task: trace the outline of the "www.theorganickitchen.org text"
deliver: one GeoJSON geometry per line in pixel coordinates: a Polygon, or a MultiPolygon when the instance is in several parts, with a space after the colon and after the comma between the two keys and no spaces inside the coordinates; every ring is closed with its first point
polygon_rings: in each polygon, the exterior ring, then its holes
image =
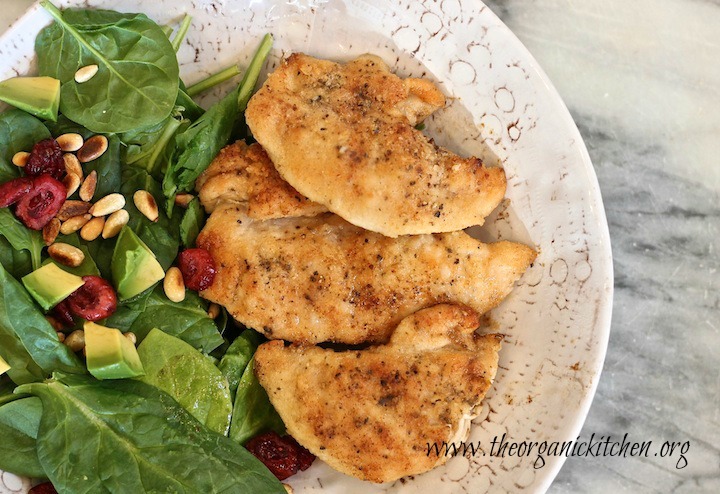
{"type": "Polygon", "coordinates": [[[636,457],[647,457],[676,458],[675,469],[684,469],[688,464],[686,456],[690,447],[690,441],[674,441],[655,442],[654,446],[652,441],[632,441],[628,439],[628,433],[625,433],[621,440],[613,439],[612,435],[603,435],[597,436],[594,432],[587,441],[578,436],[575,440],[565,441],[538,441],[524,440],[519,442],[508,440],[507,435],[497,436],[484,445],[481,441],[471,442],[458,442],[426,443],[427,456],[458,456],[530,457],[535,456],[533,465],[535,469],[543,468],[548,457],[636,457]]]}

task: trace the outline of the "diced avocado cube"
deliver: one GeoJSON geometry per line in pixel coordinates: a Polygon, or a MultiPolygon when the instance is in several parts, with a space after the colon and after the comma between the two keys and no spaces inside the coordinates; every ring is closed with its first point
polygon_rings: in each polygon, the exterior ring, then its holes
{"type": "Polygon", "coordinates": [[[22,278],[22,282],[30,294],[40,305],[44,310],[48,310],[67,297],[83,285],[84,283],[81,277],[67,272],[51,262],[40,267],[22,278]]]}
{"type": "Polygon", "coordinates": [[[0,100],[43,119],[57,121],[60,95],[60,80],[49,77],[14,77],[0,82],[0,100]]]}
{"type": "Polygon", "coordinates": [[[153,253],[147,246],[132,230],[129,226],[124,226],[120,233],[112,257],[112,276],[120,300],[127,300],[143,292],[165,277],[165,272],[153,253]]]}
{"type": "Polygon", "coordinates": [[[0,358],[0,375],[4,374],[6,372],[11,368],[9,364],[1,357],[0,358]]]}
{"type": "Polygon", "coordinates": [[[144,375],[144,370],[135,346],[132,342],[121,333],[118,329],[110,328],[91,322],[85,322],[84,327],[86,361],[88,370],[96,379],[118,379],[138,377],[144,375]]]}

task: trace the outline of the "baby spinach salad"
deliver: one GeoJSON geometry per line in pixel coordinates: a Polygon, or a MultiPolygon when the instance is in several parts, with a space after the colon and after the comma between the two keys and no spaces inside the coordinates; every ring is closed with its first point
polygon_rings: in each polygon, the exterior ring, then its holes
{"type": "Polygon", "coordinates": [[[0,436],[0,469],[35,478],[60,492],[285,493],[278,472],[261,453],[302,448],[285,434],[284,425],[253,373],[253,354],[264,338],[231,320],[225,310],[201,298],[198,293],[213,283],[215,268],[210,254],[194,245],[206,215],[193,193],[195,181],[225,145],[248,134],[242,116],[273,42],[266,34],[237,86],[216,104],[203,109],[192,97],[242,73],[235,65],[189,87],[180,79],[176,53],[192,23],[188,15],[176,27],[159,25],[145,15],[86,9],[60,10],[48,1],[40,2],[54,20],[38,34],[35,44],[39,75],[0,81],[0,99],[12,107],[0,114],[0,436]]]}

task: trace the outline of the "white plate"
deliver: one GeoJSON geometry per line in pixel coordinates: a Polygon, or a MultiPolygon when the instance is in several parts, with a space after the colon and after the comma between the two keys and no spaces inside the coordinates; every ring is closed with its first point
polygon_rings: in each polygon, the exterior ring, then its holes
{"type": "MultiPolygon", "coordinates": [[[[269,65],[274,65],[282,54],[297,51],[343,61],[367,52],[379,54],[401,75],[425,76],[439,82],[446,95],[453,97],[451,104],[428,121],[428,132],[440,143],[461,154],[482,156],[488,161],[500,160],[509,179],[508,201],[480,233],[483,238],[509,238],[537,246],[540,256],[507,300],[492,315],[506,337],[495,382],[472,429],[471,440],[484,443],[488,454],[491,439],[507,434],[507,441],[566,441],[577,437],[592,399],[603,362],[608,339],[612,300],[612,265],[607,225],[597,181],[586,149],[568,111],[544,73],[523,46],[487,7],[479,3],[444,0],[432,2],[364,0],[294,0],[285,2],[225,0],[188,2],[127,0],[58,1],[61,6],[88,4],[125,11],[142,11],[161,23],[177,20],[187,10],[195,19],[186,44],[181,48],[182,73],[189,83],[238,61],[244,67],[264,32],[271,32],[276,40],[269,65]]],[[[565,457],[547,457],[545,467],[533,469],[537,457],[456,457],[432,472],[386,485],[367,484],[344,476],[317,462],[311,469],[291,479],[296,492],[350,493],[393,492],[542,492],[550,485],[565,457]]],[[[0,39],[0,79],[33,72],[33,38],[51,18],[36,5],[0,39]]],[[[0,477],[8,488],[15,480],[5,473],[0,477]]],[[[0,493],[19,491],[5,489],[0,482],[0,493]]]]}

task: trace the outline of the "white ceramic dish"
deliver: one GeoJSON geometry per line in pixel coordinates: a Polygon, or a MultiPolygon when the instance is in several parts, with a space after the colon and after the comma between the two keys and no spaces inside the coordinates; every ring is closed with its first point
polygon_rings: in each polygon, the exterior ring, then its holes
{"type": "MultiPolygon", "coordinates": [[[[264,32],[271,32],[276,40],[269,64],[270,70],[283,54],[298,51],[343,61],[369,51],[381,56],[401,75],[427,76],[439,83],[452,102],[427,122],[427,132],[440,143],[463,155],[471,154],[502,163],[509,179],[508,200],[478,234],[485,239],[509,238],[536,246],[540,256],[507,300],[492,313],[500,331],[507,334],[496,379],[471,432],[470,441],[481,441],[488,455],[491,439],[507,434],[506,441],[565,441],[577,437],[592,399],[603,362],[609,333],[612,298],[612,265],[607,225],[596,177],[583,142],[564,104],[538,65],[512,33],[483,4],[445,0],[433,2],[362,0],[295,0],[286,2],[226,0],[196,0],[191,2],[126,0],[57,1],[58,6],[89,5],[125,11],[142,11],[161,23],[179,19],[185,11],[193,14],[193,26],[180,54],[183,75],[188,84],[235,62],[244,67],[264,32]]],[[[297,493],[448,492],[542,492],[550,485],[565,457],[547,457],[544,468],[532,468],[537,456],[500,458],[480,455],[454,458],[433,472],[385,485],[368,484],[340,475],[319,462],[290,481],[297,493]]],[[[33,72],[34,36],[51,18],[36,5],[0,39],[0,79],[33,72]]],[[[26,491],[30,482],[7,474],[0,475],[0,494],[26,491]]]]}

